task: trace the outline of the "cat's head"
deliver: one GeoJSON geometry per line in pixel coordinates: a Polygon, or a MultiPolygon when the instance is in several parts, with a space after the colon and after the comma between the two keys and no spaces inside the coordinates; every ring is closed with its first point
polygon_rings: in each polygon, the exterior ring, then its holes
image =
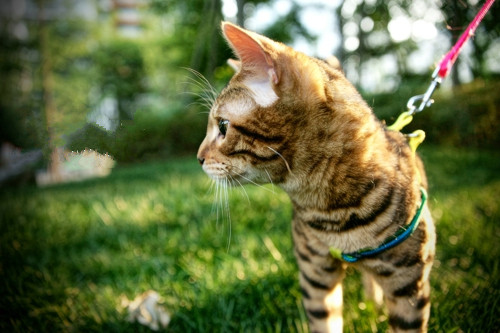
{"type": "Polygon", "coordinates": [[[229,179],[242,183],[250,182],[261,183],[273,182],[279,184],[285,182],[292,176],[306,175],[311,165],[329,149],[340,149],[331,139],[343,124],[353,120],[343,116],[342,110],[347,102],[363,103],[356,91],[348,84],[340,70],[322,61],[309,57],[282,44],[224,21],[222,28],[224,36],[239,59],[231,63],[236,72],[225,89],[218,96],[210,111],[206,136],[198,151],[198,159],[206,173],[215,180],[229,179]],[[332,126],[334,116],[338,127],[332,126]]]}

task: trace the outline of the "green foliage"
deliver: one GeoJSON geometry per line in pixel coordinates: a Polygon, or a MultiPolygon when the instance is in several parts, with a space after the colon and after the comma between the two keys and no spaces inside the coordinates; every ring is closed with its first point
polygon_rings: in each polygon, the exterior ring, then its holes
{"type": "Polygon", "coordinates": [[[79,130],[73,133],[67,137],[67,143],[66,148],[72,151],[82,151],[86,149],[92,149],[97,151],[102,154],[108,153],[111,149],[112,141],[112,134],[101,127],[95,124],[87,124],[79,130]]]}
{"type": "Polygon", "coordinates": [[[184,155],[196,151],[204,136],[205,130],[206,118],[202,116],[192,109],[188,109],[175,112],[171,115],[167,117],[159,117],[152,114],[144,113],[138,113],[134,121],[126,122],[118,129],[114,138],[110,154],[115,157],[117,161],[130,162],[147,159],[184,155]]]}
{"type": "MultiPolygon", "coordinates": [[[[230,221],[212,209],[213,193],[207,193],[209,182],[193,157],[118,168],[108,178],[38,189],[29,187],[0,192],[0,252],[2,256],[0,287],[0,330],[31,332],[75,331],[96,332],[150,332],[146,328],[126,322],[126,311],[119,305],[123,294],[130,299],[151,288],[164,296],[164,304],[174,317],[167,331],[176,332],[307,332],[305,315],[302,307],[290,230],[291,206],[286,194],[271,186],[236,189],[230,195],[230,221]],[[278,258],[269,248],[270,241],[279,253],[278,258]]],[[[432,312],[429,332],[497,332],[500,328],[498,306],[500,273],[499,269],[500,205],[497,199],[500,195],[499,153],[461,150],[435,147],[424,144],[420,152],[425,161],[430,180],[429,203],[436,221],[438,240],[435,268],[431,274],[432,292],[432,312]]],[[[346,332],[372,332],[375,326],[381,331],[387,330],[387,315],[363,299],[359,274],[349,269],[345,283],[345,301],[344,312],[346,332]]]]}

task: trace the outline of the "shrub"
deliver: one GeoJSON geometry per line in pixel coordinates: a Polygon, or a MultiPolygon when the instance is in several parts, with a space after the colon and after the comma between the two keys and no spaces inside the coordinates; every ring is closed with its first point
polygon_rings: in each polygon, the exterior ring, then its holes
{"type": "MultiPolygon", "coordinates": [[[[434,144],[449,145],[460,147],[478,147],[494,149],[500,145],[500,133],[498,129],[500,125],[500,94],[500,82],[478,80],[455,88],[451,91],[438,90],[435,94],[435,104],[414,116],[414,121],[403,132],[409,132],[420,128],[426,132],[426,141],[434,144]]],[[[388,124],[392,123],[399,114],[404,110],[406,101],[402,101],[416,94],[424,92],[427,87],[423,86],[418,90],[399,92],[368,97],[367,98],[379,118],[386,120],[388,124]]]]}
{"type": "Polygon", "coordinates": [[[174,106],[167,116],[146,110],[136,112],[134,120],[124,120],[113,134],[96,125],[89,124],[69,137],[67,148],[71,150],[82,150],[86,148],[94,149],[102,153],[109,153],[117,162],[126,163],[157,159],[164,159],[170,157],[190,154],[194,155],[205,134],[206,124],[206,114],[200,114],[196,108],[188,108],[184,110],[179,107],[174,106]]]}

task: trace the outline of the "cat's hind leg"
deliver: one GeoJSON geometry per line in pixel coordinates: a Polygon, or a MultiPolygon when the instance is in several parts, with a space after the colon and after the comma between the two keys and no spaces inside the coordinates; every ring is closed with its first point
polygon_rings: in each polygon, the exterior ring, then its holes
{"type": "Polygon", "coordinates": [[[372,268],[372,275],[378,285],[382,288],[385,302],[388,312],[389,324],[392,332],[426,332],[430,309],[430,289],[427,272],[431,269],[424,262],[418,253],[408,256],[388,256],[383,259],[391,259],[389,263],[385,260],[371,260],[365,263],[366,267],[372,268]]]}
{"type": "MultiPolygon", "coordinates": [[[[381,286],[384,292],[384,297],[388,312],[389,318],[389,324],[392,332],[427,332],[427,326],[430,314],[430,290],[429,275],[432,265],[434,254],[433,243],[427,245],[429,246],[421,245],[420,252],[417,246],[414,245],[414,251],[400,251],[400,249],[395,249],[381,256],[381,263],[385,269],[377,271],[384,274],[373,274],[377,281],[381,286]]],[[[409,241],[407,245],[413,245],[409,241]]]]}
{"type": "Polygon", "coordinates": [[[386,303],[389,314],[389,323],[392,332],[427,332],[427,325],[430,313],[430,289],[429,282],[419,277],[413,280],[408,279],[401,285],[397,288],[392,288],[392,295],[386,297],[386,303]]]}

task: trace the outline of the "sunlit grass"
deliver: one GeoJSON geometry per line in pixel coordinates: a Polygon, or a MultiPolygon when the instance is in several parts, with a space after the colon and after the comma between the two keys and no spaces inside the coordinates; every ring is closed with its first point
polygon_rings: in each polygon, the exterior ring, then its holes
{"type": "MultiPolygon", "coordinates": [[[[165,306],[174,317],[168,329],[173,332],[232,332],[236,331],[307,332],[305,316],[301,304],[290,230],[291,208],[287,195],[275,187],[272,192],[247,185],[248,197],[238,189],[230,194],[231,220],[211,214],[214,194],[209,192],[210,182],[193,159],[171,161],[119,168],[109,178],[42,189],[31,188],[7,189],[0,194],[1,233],[0,237],[1,273],[0,331],[28,332],[82,331],[89,332],[148,332],[147,328],[127,322],[120,300],[122,294],[130,299],[147,290],[154,289],[162,295],[165,306]]],[[[430,180],[430,203],[437,222],[438,237],[437,260],[432,275],[433,301],[430,331],[445,332],[490,332],[499,330],[500,275],[499,271],[500,209],[500,153],[462,151],[427,146],[422,150],[430,180]]],[[[364,301],[357,272],[349,271],[345,284],[345,332],[370,332],[387,329],[387,314],[375,310],[373,305],[364,301]]]]}

